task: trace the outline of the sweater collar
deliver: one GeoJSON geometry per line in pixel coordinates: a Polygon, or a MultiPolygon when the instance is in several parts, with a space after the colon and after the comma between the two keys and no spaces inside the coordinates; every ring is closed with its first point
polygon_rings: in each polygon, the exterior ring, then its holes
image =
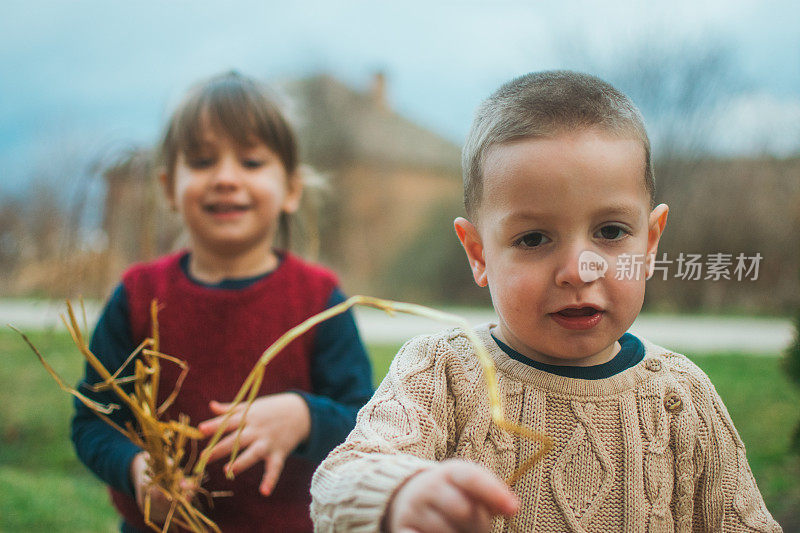
{"type": "Polygon", "coordinates": [[[642,338],[640,340],[644,348],[644,358],[637,364],[612,376],[600,379],[583,379],[553,374],[513,359],[500,348],[494,340],[489,330],[496,324],[485,324],[475,328],[476,333],[488,351],[500,375],[500,379],[510,378],[516,381],[528,383],[540,389],[570,396],[613,396],[639,386],[644,381],[662,376],[667,371],[666,356],[669,351],[642,338]]]}
{"type": "Polygon", "coordinates": [[[529,358],[515,350],[498,339],[492,334],[495,343],[510,357],[515,360],[552,374],[567,377],[585,379],[601,379],[610,377],[639,363],[644,357],[645,352],[644,347],[640,340],[630,333],[625,333],[619,340],[621,348],[617,354],[610,360],[601,364],[589,366],[576,366],[556,365],[539,362],[529,358]]]}

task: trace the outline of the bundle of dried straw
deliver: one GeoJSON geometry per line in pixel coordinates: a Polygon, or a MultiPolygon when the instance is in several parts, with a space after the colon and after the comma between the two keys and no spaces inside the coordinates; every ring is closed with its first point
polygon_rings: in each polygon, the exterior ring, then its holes
{"type": "MultiPolygon", "coordinates": [[[[107,416],[120,405],[97,403],[63,382],[26,336],[19,332],[60,387],[76,397],[107,423],[122,433],[149,454],[148,471],[152,482],[172,503],[164,525],[153,524],[149,515],[149,495],[144,504],[145,520],[153,530],[166,532],[173,525],[195,532],[220,531],[216,524],[197,508],[197,494],[204,495],[210,499],[218,495],[200,490],[195,494],[187,494],[182,488],[188,478],[193,486],[200,487],[211,450],[224,435],[225,421],[210,439],[195,462],[197,445],[203,435],[189,424],[187,417],[180,415],[178,420],[162,420],[161,416],[174,401],[188,372],[187,364],[178,358],[159,352],[158,305],[154,300],[151,306],[152,336],[141,343],[120,369],[112,375],[91,352],[79,327],[71,304],[67,302],[68,319],[62,318],[74,342],[84,357],[103,379],[91,386],[92,390],[112,390],[133,415],[136,424],[127,423],[124,429],[107,416]],[[178,365],[183,369],[173,390],[161,405],[157,404],[161,359],[178,365]],[[120,378],[120,374],[132,361],[136,367],[132,376],[120,378]],[[127,393],[120,385],[133,382],[133,392],[127,393]]],[[[390,314],[403,313],[420,316],[461,327],[473,345],[483,369],[487,387],[492,419],[502,429],[526,439],[539,443],[538,451],[515,471],[506,481],[511,486],[551,449],[552,441],[548,436],[506,420],[498,392],[494,365],[486,349],[470,325],[461,317],[419,305],[364,296],[354,296],[345,301],[309,318],[280,337],[264,352],[232,401],[226,420],[232,415],[236,406],[245,402],[245,411],[230,458],[231,464],[239,452],[239,437],[244,427],[247,411],[255,400],[268,363],[287,345],[316,325],[357,305],[377,308],[390,314]]]]}

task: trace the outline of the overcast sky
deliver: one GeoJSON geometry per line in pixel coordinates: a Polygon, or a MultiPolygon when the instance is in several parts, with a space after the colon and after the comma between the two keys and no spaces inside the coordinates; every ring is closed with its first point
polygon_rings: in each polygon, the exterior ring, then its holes
{"type": "Polygon", "coordinates": [[[585,68],[592,64],[609,64],[646,40],[673,44],[715,42],[729,48],[736,71],[743,78],[743,89],[729,107],[719,150],[733,153],[766,150],[783,156],[800,152],[800,9],[794,1],[685,1],[655,2],[611,1],[414,1],[406,2],[302,1],[292,2],[171,0],[54,2],[4,0],[0,25],[0,166],[3,170],[0,193],[19,190],[37,172],[68,161],[83,161],[118,147],[153,143],[170,108],[193,81],[233,68],[269,81],[323,72],[336,76],[355,88],[366,88],[373,72],[383,70],[388,76],[390,104],[400,113],[460,144],[477,103],[501,83],[524,72],[549,68],[585,68]]]}

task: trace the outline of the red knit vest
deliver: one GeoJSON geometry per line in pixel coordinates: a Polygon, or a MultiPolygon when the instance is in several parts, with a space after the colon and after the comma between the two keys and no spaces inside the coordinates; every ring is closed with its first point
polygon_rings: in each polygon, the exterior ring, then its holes
{"type": "MultiPolygon", "coordinates": [[[[287,252],[274,272],[243,290],[211,289],[190,282],[180,267],[181,252],[147,264],[135,265],[124,274],[123,281],[129,303],[131,331],[136,344],[151,334],[150,301],[157,298],[161,310],[158,315],[161,352],[186,360],[190,369],[178,397],[165,416],[177,420],[179,412],[187,414],[193,426],[212,417],[208,401],[231,401],[265,349],[281,335],[307,318],[323,310],[337,282],[333,273],[319,266],[308,264],[287,252]]],[[[229,482],[221,471],[225,458],[209,465],[203,487],[209,491],[233,491],[234,496],[216,498],[207,514],[224,532],[255,531],[299,532],[312,530],[309,513],[311,477],[316,465],[290,455],[271,496],[265,498],[257,491],[263,472],[263,463],[252,467],[229,482]]],[[[294,389],[311,391],[310,358],[314,337],[313,329],[290,344],[268,364],[260,391],[262,395],[294,389]]],[[[135,501],[127,495],[111,490],[113,503],[129,524],[147,530],[135,501]]],[[[175,365],[162,361],[159,402],[163,401],[171,391],[181,370],[175,365]]]]}

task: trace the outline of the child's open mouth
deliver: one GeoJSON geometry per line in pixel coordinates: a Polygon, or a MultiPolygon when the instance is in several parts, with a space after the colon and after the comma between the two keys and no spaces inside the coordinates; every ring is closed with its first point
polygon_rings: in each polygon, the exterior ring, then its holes
{"type": "Polygon", "coordinates": [[[207,204],[203,206],[205,211],[217,215],[238,214],[247,211],[250,207],[249,205],[239,204],[207,204]]]}
{"type": "Polygon", "coordinates": [[[603,317],[604,311],[591,306],[583,306],[579,307],[571,307],[563,309],[550,315],[558,324],[565,328],[578,330],[589,329],[597,325],[603,317]]]}

